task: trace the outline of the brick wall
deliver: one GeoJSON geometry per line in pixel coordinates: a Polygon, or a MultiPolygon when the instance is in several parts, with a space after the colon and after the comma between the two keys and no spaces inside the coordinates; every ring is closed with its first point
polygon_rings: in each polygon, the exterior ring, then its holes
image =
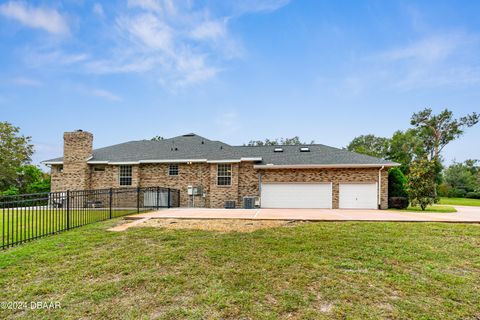
{"type": "Polygon", "coordinates": [[[178,164],[179,170],[178,176],[169,176],[169,164],[142,164],[140,167],[140,187],[146,187],[159,186],[178,189],[180,190],[180,205],[183,207],[191,206],[200,207],[209,207],[209,199],[210,187],[209,183],[210,175],[210,164],[202,163],[194,163],[190,164],[183,163],[178,164]],[[188,185],[195,186],[201,186],[206,196],[204,199],[203,195],[193,197],[193,196],[188,197],[187,192],[188,185]]]}

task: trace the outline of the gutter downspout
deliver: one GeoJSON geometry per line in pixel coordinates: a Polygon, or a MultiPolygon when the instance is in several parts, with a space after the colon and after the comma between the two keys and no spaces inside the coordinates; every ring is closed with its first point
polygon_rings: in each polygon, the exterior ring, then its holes
{"type": "Polygon", "coordinates": [[[259,197],[260,201],[259,200],[260,206],[261,207],[262,198],[261,200],[262,183],[262,173],[260,170],[258,173],[258,178],[259,182],[258,180],[259,197]]]}
{"type": "Polygon", "coordinates": [[[384,168],[386,166],[382,166],[379,170],[378,175],[378,207],[380,210],[381,202],[381,187],[382,181],[381,176],[381,172],[384,168]]]}

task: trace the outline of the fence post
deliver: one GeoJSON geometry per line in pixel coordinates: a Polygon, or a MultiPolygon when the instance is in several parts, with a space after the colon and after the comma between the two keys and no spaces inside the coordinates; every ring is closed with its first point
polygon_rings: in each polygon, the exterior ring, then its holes
{"type": "Polygon", "coordinates": [[[113,190],[111,187],[109,190],[109,218],[112,219],[112,208],[113,194],[113,190]]]}
{"type": "Polygon", "coordinates": [[[66,194],[67,194],[66,204],[67,210],[67,230],[71,229],[70,228],[70,190],[67,190],[66,194]]]}
{"type": "Polygon", "coordinates": [[[137,187],[137,213],[141,212],[140,211],[140,187],[137,187]]]}
{"type": "Polygon", "coordinates": [[[159,202],[160,204],[160,199],[159,192],[160,194],[160,189],[157,185],[156,190],[156,209],[158,210],[160,205],[159,202]]]}
{"type": "Polygon", "coordinates": [[[171,190],[172,189],[168,188],[168,199],[167,203],[168,201],[167,207],[170,208],[171,208],[171,190]]]}

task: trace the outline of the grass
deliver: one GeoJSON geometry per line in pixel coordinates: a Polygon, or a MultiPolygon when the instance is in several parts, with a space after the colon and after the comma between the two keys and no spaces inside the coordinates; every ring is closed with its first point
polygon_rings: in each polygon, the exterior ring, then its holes
{"type": "Polygon", "coordinates": [[[0,254],[0,301],[60,301],[61,310],[0,310],[0,318],[23,319],[219,319],[380,319],[477,319],[480,315],[480,226],[471,224],[334,222],[291,224],[287,227],[270,228],[247,233],[224,233],[194,230],[176,230],[150,227],[134,228],[118,233],[105,231],[120,221],[109,220],[12,248],[0,254]]]}
{"type": "MultiPolygon", "coordinates": [[[[3,243],[14,243],[18,241],[25,240],[67,229],[67,213],[65,209],[31,208],[27,207],[19,209],[0,209],[0,247],[3,243]]],[[[70,210],[69,226],[72,227],[80,226],[102,220],[108,219],[110,214],[108,209],[91,209],[77,210],[70,210]]],[[[130,213],[136,213],[136,209],[130,210],[112,210],[112,217],[117,217],[126,215],[130,213]]]]}
{"type": "Polygon", "coordinates": [[[444,197],[440,198],[440,204],[449,205],[469,206],[480,206],[480,199],[459,198],[447,198],[444,197]]]}
{"type": "Polygon", "coordinates": [[[435,205],[433,206],[428,206],[424,211],[419,207],[413,207],[409,206],[408,208],[404,209],[398,209],[390,208],[389,210],[395,211],[412,212],[432,212],[449,213],[453,213],[458,211],[453,207],[452,206],[440,205],[435,205]]]}

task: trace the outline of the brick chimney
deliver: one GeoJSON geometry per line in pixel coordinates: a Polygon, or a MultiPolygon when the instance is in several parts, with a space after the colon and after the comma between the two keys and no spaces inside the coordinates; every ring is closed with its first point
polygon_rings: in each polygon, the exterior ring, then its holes
{"type": "Polygon", "coordinates": [[[73,132],[64,132],[64,149],[62,183],[63,190],[82,190],[90,188],[90,172],[87,161],[93,154],[93,134],[81,130],[77,130],[73,132]]]}

